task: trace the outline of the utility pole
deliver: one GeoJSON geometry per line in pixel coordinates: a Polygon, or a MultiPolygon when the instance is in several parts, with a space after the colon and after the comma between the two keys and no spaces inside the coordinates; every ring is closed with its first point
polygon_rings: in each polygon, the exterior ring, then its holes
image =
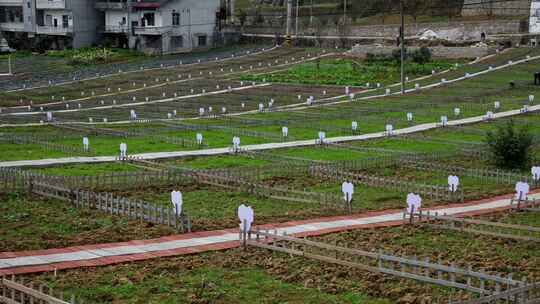
{"type": "Polygon", "coordinates": [[[291,42],[292,22],[292,12],[293,0],[287,0],[287,13],[286,32],[286,41],[289,46],[291,42]]]}
{"type": "Polygon", "coordinates": [[[344,0],[344,5],[343,20],[343,21],[344,26],[346,22],[347,10],[347,0],[344,0]]]}
{"type": "Polygon", "coordinates": [[[404,68],[405,54],[405,30],[404,11],[404,7],[403,0],[400,0],[400,9],[401,25],[400,30],[401,62],[401,94],[404,95],[405,93],[405,72],[404,68]]]}
{"type": "Polygon", "coordinates": [[[295,32],[296,38],[298,38],[299,22],[299,0],[296,0],[296,17],[295,32]]]}

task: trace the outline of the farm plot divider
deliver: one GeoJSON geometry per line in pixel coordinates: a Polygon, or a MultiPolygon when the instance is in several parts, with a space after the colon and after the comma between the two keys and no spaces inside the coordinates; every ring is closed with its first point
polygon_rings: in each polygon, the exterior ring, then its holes
{"type": "MultiPolygon", "coordinates": [[[[417,222],[428,227],[439,229],[448,230],[495,237],[504,238],[522,241],[535,242],[540,242],[540,227],[536,227],[512,224],[488,221],[478,219],[460,218],[444,215],[439,215],[437,212],[433,213],[429,211],[425,212],[420,211],[419,213],[408,214],[411,223],[414,223],[417,218],[417,222]]],[[[404,218],[407,218],[407,213],[404,213],[404,218]]]]}
{"type": "Polygon", "coordinates": [[[43,149],[47,151],[58,151],[66,153],[70,155],[92,155],[95,153],[89,149],[88,151],[84,150],[81,143],[81,147],[72,146],[56,143],[46,139],[40,139],[35,136],[18,134],[8,134],[4,133],[0,135],[0,142],[6,142],[12,144],[34,144],[38,145],[43,149]]]}
{"type": "Polygon", "coordinates": [[[354,183],[371,187],[390,189],[395,190],[401,193],[408,193],[413,192],[428,197],[432,200],[441,201],[464,201],[464,193],[462,188],[459,188],[458,191],[454,192],[449,191],[448,187],[437,185],[435,185],[406,181],[393,178],[381,177],[368,174],[356,173],[349,171],[348,168],[341,168],[337,166],[325,165],[320,165],[318,166],[311,166],[310,171],[311,175],[320,178],[334,180],[339,182],[347,180],[354,183]]]}
{"type": "Polygon", "coordinates": [[[500,170],[498,169],[494,170],[479,168],[468,168],[457,166],[439,163],[414,160],[404,158],[400,163],[400,166],[407,168],[426,171],[439,172],[445,174],[457,174],[478,179],[485,183],[492,181],[499,184],[514,184],[518,181],[528,182],[530,177],[517,173],[500,170]]]}
{"type": "Polygon", "coordinates": [[[284,235],[279,235],[277,231],[272,232],[253,229],[249,231],[240,231],[240,241],[245,248],[251,246],[308,258],[325,262],[362,269],[371,272],[379,273],[460,289],[482,295],[491,295],[515,288],[524,286],[525,282],[513,279],[511,275],[506,277],[474,271],[469,267],[468,269],[459,268],[454,265],[445,265],[440,262],[436,263],[432,262],[428,258],[421,260],[414,258],[400,257],[386,254],[381,251],[377,252],[370,252],[353,248],[341,247],[311,240],[284,235]]]}
{"type": "Polygon", "coordinates": [[[29,192],[42,196],[68,202],[79,208],[83,208],[96,209],[110,214],[151,223],[166,225],[185,232],[191,232],[191,222],[189,216],[183,214],[177,215],[175,208],[161,206],[140,200],[134,200],[114,195],[110,193],[97,193],[89,190],[71,189],[58,185],[51,184],[40,181],[36,182],[32,181],[29,186],[30,186],[29,192]]]}
{"type": "Polygon", "coordinates": [[[11,304],[41,303],[52,304],[68,304],[83,303],[81,302],[76,302],[75,296],[71,296],[69,301],[65,301],[63,293],[60,293],[57,298],[54,294],[54,290],[43,285],[37,287],[32,284],[25,283],[22,279],[18,279],[14,276],[10,276],[12,278],[0,277],[0,303],[11,304]]]}

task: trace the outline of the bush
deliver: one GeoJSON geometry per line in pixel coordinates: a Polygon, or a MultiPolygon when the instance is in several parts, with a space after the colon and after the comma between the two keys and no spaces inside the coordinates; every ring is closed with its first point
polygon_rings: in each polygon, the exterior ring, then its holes
{"type": "Polygon", "coordinates": [[[431,61],[432,57],[432,53],[431,53],[430,49],[424,46],[417,50],[413,52],[411,56],[414,63],[422,64],[422,65],[431,61]]]}
{"type": "MultiPolygon", "coordinates": [[[[401,49],[396,49],[392,51],[392,57],[394,61],[399,62],[401,61],[401,49]]],[[[407,60],[409,53],[408,55],[408,50],[409,49],[405,48],[404,55],[405,60],[407,60]]]]}
{"type": "Polygon", "coordinates": [[[514,122],[511,120],[506,124],[497,128],[496,132],[487,132],[486,141],[489,149],[493,156],[493,161],[498,167],[508,169],[521,169],[526,167],[529,163],[531,155],[531,150],[533,142],[533,136],[528,130],[526,125],[520,128],[515,127],[514,122]]]}

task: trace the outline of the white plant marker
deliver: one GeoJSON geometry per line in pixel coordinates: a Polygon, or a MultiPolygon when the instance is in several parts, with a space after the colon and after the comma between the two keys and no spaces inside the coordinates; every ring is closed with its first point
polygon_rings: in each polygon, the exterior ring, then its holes
{"type": "Polygon", "coordinates": [[[137,119],[137,115],[135,111],[136,110],[131,109],[133,110],[130,110],[130,118],[131,120],[135,120],[137,119]]]}
{"type": "Polygon", "coordinates": [[[203,135],[201,133],[197,133],[196,136],[196,140],[198,145],[202,145],[203,141],[203,135]]]}
{"type": "Polygon", "coordinates": [[[493,119],[493,112],[491,111],[487,111],[485,118],[486,120],[490,120],[493,119]]]}
{"type": "Polygon", "coordinates": [[[391,93],[391,89],[387,88],[385,92],[386,95],[390,95],[391,93]]]}
{"type": "Polygon", "coordinates": [[[323,144],[325,141],[326,135],[324,131],[319,131],[318,134],[318,143],[323,144]]]}
{"type": "Polygon", "coordinates": [[[515,187],[516,193],[516,199],[520,200],[519,201],[527,199],[526,198],[530,188],[528,183],[523,182],[519,181],[521,182],[517,182],[515,187]]]}
{"type": "Polygon", "coordinates": [[[302,95],[298,95],[297,98],[299,100],[301,100],[302,99],[302,95]]]}
{"type": "Polygon", "coordinates": [[[175,212],[176,216],[180,216],[182,213],[183,197],[181,192],[179,191],[172,191],[171,194],[171,203],[172,203],[175,210],[175,212]]]}
{"type": "Polygon", "coordinates": [[[94,118],[90,117],[88,119],[90,123],[93,123],[93,119],[94,118]]]}
{"type": "Polygon", "coordinates": [[[208,112],[209,114],[213,112],[213,107],[211,106],[208,107],[208,112]]]}
{"type": "Polygon", "coordinates": [[[127,144],[125,143],[120,143],[120,157],[121,159],[125,159],[127,156],[127,144]]]}
{"type": "Polygon", "coordinates": [[[233,147],[233,149],[236,153],[240,148],[240,137],[236,136],[234,136],[232,141],[233,147]]]}
{"type": "Polygon", "coordinates": [[[245,233],[249,232],[251,230],[251,226],[254,220],[254,213],[252,207],[243,204],[238,207],[238,209],[237,214],[240,221],[240,231],[242,231],[245,233]]]}
{"type": "Polygon", "coordinates": [[[284,126],[282,128],[282,136],[284,137],[288,137],[288,127],[284,126]]]}
{"type": "Polygon", "coordinates": [[[48,122],[54,121],[53,120],[53,116],[52,112],[48,111],[46,114],[46,118],[48,122]]]}
{"type": "Polygon", "coordinates": [[[176,116],[177,116],[177,110],[175,110],[177,109],[173,110],[173,115],[176,116]]]}
{"type": "Polygon", "coordinates": [[[226,107],[222,107],[222,109],[221,110],[224,115],[227,111],[226,107]]]}
{"type": "Polygon", "coordinates": [[[412,214],[419,211],[421,208],[422,199],[421,199],[420,195],[417,195],[413,193],[409,193],[406,200],[407,202],[407,213],[412,214]]]}
{"type": "Polygon", "coordinates": [[[350,93],[350,88],[351,87],[347,86],[345,88],[345,95],[349,95],[350,93]]]}
{"type": "Polygon", "coordinates": [[[83,137],[83,148],[85,152],[88,152],[89,150],[89,141],[88,137],[83,137]]]}
{"type": "Polygon", "coordinates": [[[391,124],[386,124],[385,128],[386,130],[387,135],[393,135],[393,125],[391,124]]]}
{"type": "Polygon", "coordinates": [[[529,95],[529,97],[528,98],[530,103],[533,103],[534,101],[535,96],[533,95],[529,95]]]}
{"type": "Polygon", "coordinates": [[[421,84],[417,83],[415,85],[415,90],[419,90],[420,89],[420,85],[421,84]]]}
{"type": "Polygon", "coordinates": [[[407,120],[409,123],[413,121],[413,113],[409,112],[407,114],[407,120]]]}
{"type": "Polygon", "coordinates": [[[199,110],[199,115],[202,116],[204,115],[205,111],[205,110],[202,106],[199,110]]]}
{"type": "Polygon", "coordinates": [[[342,192],[344,196],[343,198],[345,202],[350,204],[352,202],[354,191],[354,185],[350,182],[346,181],[342,183],[342,192]]]}
{"type": "Polygon", "coordinates": [[[241,106],[242,109],[245,108],[245,103],[243,102],[242,101],[241,106]]]}
{"type": "Polygon", "coordinates": [[[357,121],[352,121],[351,126],[352,131],[355,131],[353,132],[357,131],[358,127],[358,125],[357,121]]]}
{"type": "Polygon", "coordinates": [[[349,98],[351,101],[354,100],[355,96],[355,93],[350,93],[349,96],[349,98]]]}
{"type": "Polygon", "coordinates": [[[500,101],[495,101],[494,104],[494,109],[499,110],[501,105],[500,101]]]}
{"type": "Polygon", "coordinates": [[[458,177],[454,175],[450,175],[448,178],[448,184],[450,193],[451,192],[456,192],[460,183],[458,177]]]}
{"type": "Polygon", "coordinates": [[[461,112],[460,108],[454,108],[454,114],[457,118],[458,115],[459,117],[461,112]]]}
{"type": "Polygon", "coordinates": [[[264,110],[264,104],[263,103],[259,103],[259,112],[263,112],[264,110]]]}
{"type": "Polygon", "coordinates": [[[167,113],[167,117],[168,119],[172,119],[172,113],[167,113]]]}
{"type": "Polygon", "coordinates": [[[540,181],[540,166],[533,166],[531,169],[532,177],[533,175],[533,180],[536,182],[540,181]]]}
{"type": "Polygon", "coordinates": [[[444,127],[448,125],[448,117],[446,116],[441,116],[440,119],[442,126],[444,126],[444,127]]]}

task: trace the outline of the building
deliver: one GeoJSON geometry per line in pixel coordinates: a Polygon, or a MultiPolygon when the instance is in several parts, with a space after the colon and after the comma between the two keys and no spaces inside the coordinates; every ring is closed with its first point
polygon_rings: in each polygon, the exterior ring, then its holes
{"type": "Polygon", "coordinates": [[[510,0],[504,1],[498,0],[464,0],[462,12],[463,17],[464,16],[526,16],[529,14],[529,10],[531,6],[531,0],[510,0]]]}
{"type": "Polygon", "coordinates": [[[164,54],[189,51],[193,49],[211,47],[214,43],[219,26],[220,0],[57,0],[0,0],[0,30],[12,45],[13,41],[18,44],[15,48],[23,48],[28,43],[48,45],[52,49],[70,47],[76,48],[88,46],[97,43],[104,43],[122,47],[127,47],[154,54],[164,54]]]}
{"type": "Polygon", "coordinates": [[[105,39],[118,46],[127,46],[131,48],[154,54],[165,54],[190,51],[195,48],[206,48],[212,46],[218,26],[218,13],[220,9],[220,0],[181,0],[129,1],[97,0],[96,7],[100,12],[103,25],[101,32],[105,39]]]}
{"type": "Polygon", "coordinates": [[[540,34],[540,0],[533,0],[531,3],[530,13],[529,26],[529,33],[536,34],[540,34]]]}
{"type": "Polygon", "coordinates": [[[0,29],[7,37],[15,37],[21,39],[26,39],[26,42],[43,43],[49,43],[52,48],[57,48],[72,47],[77,48],[90,45],[96,42],[96,29],[97,23],[93,0],[0,0],[0,29]]]}

